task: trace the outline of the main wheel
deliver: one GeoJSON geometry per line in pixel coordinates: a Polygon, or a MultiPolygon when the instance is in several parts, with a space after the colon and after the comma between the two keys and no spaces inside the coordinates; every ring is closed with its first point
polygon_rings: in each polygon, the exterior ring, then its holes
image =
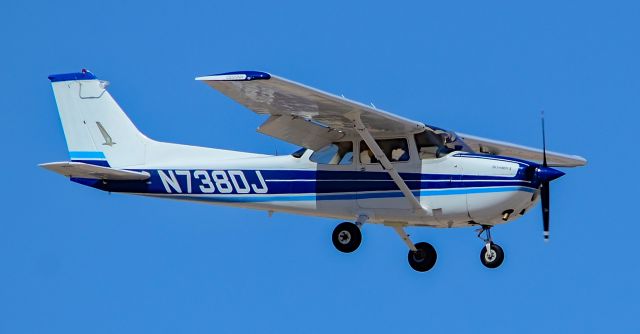
{"type": "Polygon", "coordinates": [[[504,260],[504,253],[502,248],[498,245],[494,243],[490,243],[490,249],[488,252],[486,246],[482,248],[480,255],[480,259],[483,265],[489,268],[496,268],[500,266],[504,260]]]}
{"type": "Polygon", "coordinates": [[[345,253],[349,253],[355,251],[359,246],[361,242],[362,238],[361,232],[359,227],[352,223],[345,222],[338,225],[334,230],[332,236],[332,241],[336,249],[340,251],[345,253]]]}
{"type": "Polygon", "coordinates": [[[426,242],[420,242],[414,245],[418,251],[409,251],[408,256],[408,260],[411,267],[415,270],[421,272],[425,272],[431,269],[435,265],[437,258],[437,254],[435,248],[430,244],[426,242]]]}

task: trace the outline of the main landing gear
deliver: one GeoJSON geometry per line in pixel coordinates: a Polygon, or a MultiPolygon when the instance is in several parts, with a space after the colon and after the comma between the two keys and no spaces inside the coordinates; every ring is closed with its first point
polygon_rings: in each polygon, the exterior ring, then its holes
{"type": "Polygon", "coordinates": [[[430,244],[426,242],[420,242],[414,245],[417,250],[410,250],[408,254],[408,261],[411,267],[415,270],[421,272],[425,272],[431,269],[435,265],[437,258],[437,254],[435,248],[430,244]]]}
{"type": "MultiPolygon", "coordinates": [[[[399,224],[385,224],[393,229],[405,243],[409,249],[407,258],[410,266],[415,270],[419,272],[427,272],[435,266],[437,259],[437,253],[434,247],[430,244],[426,242],[413,243],[404,229],[405,225],[399,224]]],[[[346,253],[350,253],[356,250],[361,243],[362,239],[360,228],[366,219],[361,217],[356,223],[344,222],[338,225],[334,230],[332,236],[332,240],[335,247],[340,251],[346,253]]],[[[504,260],[504,253],[501,247],[493,242],[490,230],[492,226],[486,225],[482,225],[478,232],[478,236],[485,244],[480,253],[480,259],[483,265],[489,268],[496,268],[500,266],[504,260]]]]}
{"type": "MultiPolygon", "coordinates": [[[[420,242],[415,244],[410,240],[409,236],[404,230],[404,226],[400,225],[388,225],[394,229],[407,245],[409,247],[408,258],[409,265],[415,270],[421,272],[425,272],[433,268],[437,259],[437,254],[435,248],[430,244],[426,242],[420,242]]],[[[366,219],[361,217],[356,223],[344,222],[336,226],[332,234],[332,241],[336,249],[345,253],[350,253],[356,250],[360,245],[362,238],[360,227],[366,219]]]]}
{"type": "Polygon", "coordinates": [[[361,243],[362,237],[360,229],[358,225],[348,222],[344,222],[335,227],[332,236],[332,241],[336,249],[342,252],[346,253],[350,253],[354,251],[358,248],[361,243]]]}
{"type": "Polygon", "coordinates": [[[409,237],[409,236],[405,231],[403,225],[395,224],[387,226],[391,226],[394,230],[401,238],[409,248],[408,257],[409,265],[415,270],[419,272],[426,272],[433,268],[437,259],[437,254],[435,248],[430,244],[426,242],[421,242],[414,244],[409,237]]]}
{"type": "Polygon", "coordinates": [[[501,247],[493,242],[490,231],[491,226],[483,225],[481,229],[479,229],[478,238],[484,241],[485,245],[481,250],[480,255],[480,259],[482,263],[485,267],[493,269],[500,266],[504,260],[504,253],[501,247]],[[481,237],[483,233],[485,233],[485,237],[481,237]]]}

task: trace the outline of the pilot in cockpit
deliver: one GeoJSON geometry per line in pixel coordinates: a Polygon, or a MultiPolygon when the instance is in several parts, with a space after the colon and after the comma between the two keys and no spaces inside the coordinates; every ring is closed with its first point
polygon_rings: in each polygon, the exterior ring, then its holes
{"type": "Polygon", "coordinates": [[[391,161],[394,162],[401,161],[405,161],[409,160],[408,150],[407,147],[406,142],[402,141],[402,142],[401,146],[398,146],[391,150],[391,161]]]}

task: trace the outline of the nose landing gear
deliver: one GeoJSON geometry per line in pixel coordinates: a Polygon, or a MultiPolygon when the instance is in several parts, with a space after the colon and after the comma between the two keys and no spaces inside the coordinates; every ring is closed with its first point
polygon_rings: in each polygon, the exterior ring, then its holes
{"type": "Polygon", "coordinates": [[[478,237],[485,242],[485,247],[483,247],[480,253],[480,259],[482,263],[485,267],[493,269],[500,266],[504,260],[504,252],[500,246],[494,243],[493,243],[490,231],[491,226],[487,225],[483,225],[481,229],[479,230],[478,237]],[[481,237],[483,233],[485,233],[485,237],[481,237]]]}

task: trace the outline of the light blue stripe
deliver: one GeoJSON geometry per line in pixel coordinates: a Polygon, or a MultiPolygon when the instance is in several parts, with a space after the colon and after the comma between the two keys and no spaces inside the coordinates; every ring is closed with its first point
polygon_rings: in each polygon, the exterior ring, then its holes
{"type": "MultiPolygon", "coordinates": [[[[161,196],[177,199],[218,202],[237,203],[264,202],[288,202],[307,201],[340,200],[368,199],[379,198],[397,198],[405,196],[399,191],[394,191],[390,192],[365,193],[355,194],[325,194],[297,196],[282,195],[268,196],[245,196],[241,197],[221,196],[212,197],[198,196],[182,196],[178,195],[168,196],[161,196]]],[[[434,196],[453,195],[472,194],[522,191],[531,193],[535,192],[535,189],[524,187],[514,187],[482,188],[464,188],[445,190],[423,190],[419,192],[420,196],[434,196]]],[[[413,195],[418,195],[416,190],[413,195]]]]}
{"type": "Polygon", "coordinates": [[[522,191],[526,192],[533,193],[537,190],[536,189],[525,187],[512,186],[512,187],[490,188],[472,188],[464,189],[464,190],[467,194],[488,193],[502,192],[509,191],[522,191]]]}
{"type": "Polygon", "coordinates": [[[70,151],[69,154],[72,160],[73,159],[106,159],[106,158],[103,152],[87,151],[70,151]]]}

